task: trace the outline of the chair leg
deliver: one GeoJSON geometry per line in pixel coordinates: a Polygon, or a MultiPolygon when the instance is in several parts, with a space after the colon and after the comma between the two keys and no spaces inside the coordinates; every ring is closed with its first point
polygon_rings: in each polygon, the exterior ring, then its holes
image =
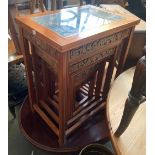
{"type": "Polygon", "coordinates": [[[126,101],[124,110],[122,118],[118,128],[115,133],[115,137],[116,136],[118,137],[122,135],[125,130],[126,130],[130,123],[140,104],[145,100],[146,94],[146,72],[145,57],[143,57],[138,61],[134,75],[131,91],[130,90],[129,95],[126,101]]]}

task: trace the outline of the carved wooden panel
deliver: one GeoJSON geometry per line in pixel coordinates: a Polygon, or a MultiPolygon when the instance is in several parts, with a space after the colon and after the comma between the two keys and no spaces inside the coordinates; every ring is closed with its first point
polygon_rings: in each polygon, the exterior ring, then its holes
{"type": "Polygon", "coordinates": [[[35,53],[40,57],[47,63],[49,64],[49,68],[55,73],[53,74],[57,74],[58,70],[57,71],[58,65],[59,54],[57,50],[50,46],[47,42],[36,35],[35,34],[33,31],[30,31],[26,29],[23,29],[23,33],[24,37],[30,41],[34,46],[35,48],[35,53]]]}
{"type": "Polygon", "coordinates": [[[53,61],[57,61],[57,60],[59,56],[59,52],[51,46],[43,39],[38,36],[37,36],[35,31],[30,31],[26,29],[23,29],[23,33],[24,37],[30,41],[42,51],[45,52],[55,60],[53,61]]]}
{"type": "Polygon", "coordinates": [[[82,56],[86,56],[84,55],[89,54],[95,52],[97,50],[105,48],[108,46],[118,42],[119,41],[120,41],[128,36],[129,36],[131,30],[130,29],[126,29],[126,30],[116,33],[107,37],[102,38],[98,40],[94,41],[83,46],[81,46],[78,48],[70,50],[69,55],[69,59],[72,60],[78,58],[82,56]]]}
{"type": "Polygon", "coordinates": [[[107,58],[107,57],[112,55],[113,53],[114,55],[115,48],[112,48],[105,51],[102,51],[99,53],[91,57],[86,58],[80,61],[75,63],[75,62],[70,64],[69,67],[69,72],[71,73],[81,69],[81,68],[86,67],[90,65],[99,63],[101,61],[105,58],[107,58]]]}
{"type": "Polygon", "coordinates": [[[36,54],[42,58],[49,66],[47,67],[56,75],[57,75],[58,69],[58,62],[56,61],[52,61],[54,60],[50,58],[48,54],[42,51],[36,46],[35,45],[36,49],[36,54]]]}

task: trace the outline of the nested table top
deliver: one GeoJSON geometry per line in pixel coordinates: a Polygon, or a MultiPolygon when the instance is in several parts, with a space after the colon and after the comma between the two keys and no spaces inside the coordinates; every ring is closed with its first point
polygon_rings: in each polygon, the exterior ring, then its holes
{"type": "Polygon", "coordinates": [[[32,17],[32,20],[41,25],[49,29],[54,32],[63,37],[68,37],[72,36],[79,35],[82,33],[87,33],[93,29],[95,29],[103,25],[109,24],[115,21],[121,20],[123,17],[121,16],[106,12],[91,6],[92,5],[90,5],[79,8],[75,7],[67,9],[62,12],[54,13],[55,14],[50,14],[34,17],[32,17]]]}
{"type": "Polygon", "coordinates": [[[122,135],[118,138],[114,136],[115,131],[116,131],[121,120],[125,103],[125,101],[128,96],[128,92],[130,91],[134,73],[135,69],[136,68],[132,68],[122,73],[114,82],[109,92],[109,95],[107,101],[107,116],[109,124],[110,132],[112,141],[115,147],[116,151],[119,155],[145,155],[146,153],[146,104],[145,102],[140,105],[133,118],[128,127],[122,135]]]}
{"type": "Polygon", "coordinates": [[[85,6],[69,8],[55,11],[45,11],[47,12],[21,17],[17,17],[17,21],[23,28],[23,26],[29,28],[27,29],[33,30],[33,34],[38,35],[47,39],[47,41],[54,45],[60,52],[66,51],[74,47],[87,43],[91,40],[92,41],[100,38],[104,36],[114,34],[112,33],[118,32],[124,29],[135,25],[139,23],[139,18],[135,16],[132,14],[125,14],[125,15],[112,12],[103,10],[102,8],[97,7],[90,5],[85,5],[85,6]]]}

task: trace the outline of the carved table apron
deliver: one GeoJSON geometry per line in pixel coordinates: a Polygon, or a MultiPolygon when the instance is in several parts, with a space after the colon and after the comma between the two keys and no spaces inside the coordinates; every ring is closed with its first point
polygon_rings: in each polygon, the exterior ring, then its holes
{"type": "Polygon", "coordinates": [[[30,19],[30,17],[18,17],[17,21],[19,25],[21,37],[21,45],[24,57],[24,61],[26,66],[27,75],[29,92],[29,103],[32,113],[36,113],[41,117],[45,124],[47,124],[52,132],[58,137],[58,142],[60,147],[65,146],[68,140],[82,126],[86,124],[98,113],[104,109],[107,95],[112,79],[114,68],[117,64],[117,71],[115,76],[118,76],[122,71],[124,65],[131,39],[135,25],[140,21],[135,16],[132,20],[125,24],[113,26],[114,28],[110,31],[105,31],[102,35],[102,31],[89,36],[85,35],[83,41],[81,38],[69,36],[67,39],[52,32],[53,39],[47,32],[51,32],[49,29],[44,31],[44,27],[40,26],[30,19]],[[69,40],[71,43],[65,44],[69,40]],[[73,43],[71,42],[73,37],[73,43]],[[64,44],[64,40],[67,40],[64,44]]]}

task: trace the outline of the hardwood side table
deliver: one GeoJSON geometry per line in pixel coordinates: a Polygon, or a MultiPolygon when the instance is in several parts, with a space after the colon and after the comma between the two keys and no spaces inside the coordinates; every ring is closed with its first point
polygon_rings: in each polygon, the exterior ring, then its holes
{"type": "Polygon", "coordinates": [[[46,150],[57,151],[68,151],[74,148],[81,147],[92,142],[99,141],[103,139],[104,124],[100,124],[104,119],[102,113],[102,121],[99,122],[100,126],[94,134],[95,125],[91,127],[91,124],[99,112],[103,112],[105,108],[107,94],[109,90],[116,59],[118,52],[120,53],[116,75],[116,77],[121,73],[125,62],[135,25],[139,23],[140,20],[135,16],[131,14],[125,16],[104,11],[97,7],[89,5],[71,8],[55,11],[51,11],[23,17],[18,17],[17,22],[19,26],[21,38],[21,45],[26,67],[29,92],[29,97],[25,102],[21,110],[20,121],[22,130],[27,138],[35,145],[46,150]],[[86,137],[82,131],[81,133],[81,128],[87,126],[88,131],[92,128],[94,130],[86,137]],[[53,135],[52,139],[48,141],[45,137],[41,139],[47,130],[49,134],[47,137],[53,135]],[[40,124],[45,127],[41,129],[42,134],[36,134],[40,131],[34,126],[38,126],[40,124]],[[83,142],[79,139],[80,135],[87,138],[83,142]],[[34,121],[34,116],[37,117],[39,116],[38,121],[34,121]],[[50,144],[47,148],[47,140],[50,144]]]}

